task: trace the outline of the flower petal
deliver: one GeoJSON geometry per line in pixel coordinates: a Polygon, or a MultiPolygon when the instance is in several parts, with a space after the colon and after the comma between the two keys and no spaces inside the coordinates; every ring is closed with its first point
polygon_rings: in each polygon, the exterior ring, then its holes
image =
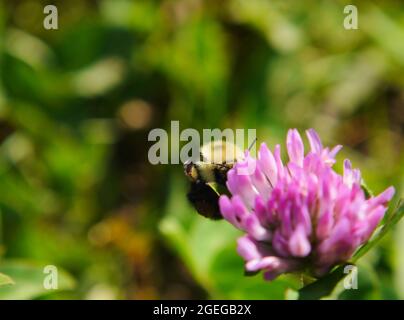
{"type": "Polygon", "coordinates": [[[311,246],[306,234],[303,226],[299,225],[294,232],[291,237],[289,241],[289,249],[293,256],[298,257],[305,257],[309,254],[311,250],[311,246]]]}
{"type": "Polygon", "coordinates": [[[287,149],[290,160],[293,163],[295,163],[301,167],[303,166],[304,151],[304,147],[303,142],[300,136],[300,135],[296,129],[292,129],[288,131],[287,138],[287,149]]]}
{"type": "Polygon", "coordinates": [[[310,128],[311,129],[306,130],[306,134],[308,138],[310,144],[311,150],[313,153],[317,153],[320,154],[323,148],[320,137],[314,129],[310,128]]]}

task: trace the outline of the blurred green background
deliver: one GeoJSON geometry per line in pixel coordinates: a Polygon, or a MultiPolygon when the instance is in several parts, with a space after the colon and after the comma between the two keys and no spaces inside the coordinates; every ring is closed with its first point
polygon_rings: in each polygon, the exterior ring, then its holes
{"type": "MultiPolygon", "coordinates": [[[[11,276],[16,285],[0,287],[0,298],[91,299],[150,299],[231,298],[285,299],[285,288],[297,286],[285,276],[269,284],[260,277],[244,278],[242,260],[235,252],[237,232],[224,222],[211,222],[197,215],[185,199],[187,184],[180,165],[151,165],[147,159],[149,131],[154,128],[170,129],[170,121],[179,119],[181,128],[257,128],[258,143],[265,141],[270,145],[284,142],[288,127],[316,128],[327,145],[343,144],[337,171],[344,157],[352,158],[354,166],[361,168],[368,185],[377,193],[394,184],[397,191],[393,203],[401,196],[404,184],[404,3],[400,1],[340,1],[190,0],[166,1],[87,0],[51,1],[59,10],[59,30],[45,30],[43,9],[50,1],[0,0],[0,272],[11,276]],[[59,291],[45,290],[42,285],[43,267],[50,264],[59,267],[59,291]],[[343,9],[346,4],[357,4],[359,12],[359,30],[345,30],[343,9]]],[[[358,290],[344,291],[339,298],[370,299],[404,299],[404,225],[403,221],[371,252],[360,261],[358,290]]]]}

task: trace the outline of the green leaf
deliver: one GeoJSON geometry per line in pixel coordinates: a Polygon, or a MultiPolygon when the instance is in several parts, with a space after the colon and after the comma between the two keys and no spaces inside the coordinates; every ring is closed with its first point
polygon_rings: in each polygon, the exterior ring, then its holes
{"type": "Polygon", "coordinates": [[[44,272],[45,265],[36,264],[20,261],[2,261],[0,267],[0,271],[10,275],[14,282],[14,285],[8,286],[2,286],[0,289],[0,299],[5,300],[12,300],[16,299],[20,300],[33,299],[37,298],[43,295],[58,291],[73,289],[75,285],[73,278],[67,273],[59,268],[57,269],[58,289],[46,289],[44,285],[44,280],[49,274],[44,272]]]}
{"type": "Polygon", "coordinates": [[[9,285],[14,284],[13,280],[8,276],[4,274],[0,273],[0,286],[9,285]]]}
{"type": "Polygon", "coordinates": [[[306,286],[299,290],[299,300],[316,300],[321,298],[327,296],[331,295],[334,289],[337,285],[337,284],[348,274],[344,273],[344,268],[347,264],[339,266],[329,274],[310,284],[306,286]]]}

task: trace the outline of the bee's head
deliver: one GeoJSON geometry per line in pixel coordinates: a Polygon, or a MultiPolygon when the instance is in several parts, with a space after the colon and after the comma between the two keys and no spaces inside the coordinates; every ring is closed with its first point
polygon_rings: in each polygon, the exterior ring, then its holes
{"type": "Polygon", "coordinates": [[[194,162],[190,161],[188,161],[184,163],[184,171],[186,175],[191,181],[192,182],[196,182],[199,178],[199,173],[194,162]]]}

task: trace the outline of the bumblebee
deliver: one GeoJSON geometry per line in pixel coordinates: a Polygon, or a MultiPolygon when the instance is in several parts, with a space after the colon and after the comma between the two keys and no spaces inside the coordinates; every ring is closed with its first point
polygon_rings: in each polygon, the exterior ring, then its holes
{"type": "Polygon", "coordinates": [[[203,145],[200,149],[200,157],[199,161],[194,161],[190,160],[184,163],[184,169],[185,175],[190,179],[190,189],[187,195],[188,199],[198,213],[205,217],[212,219],[222,219],[218,203],[220,194],[224,193],[228,193],[226,185],[227,177],[227,172],[233,167],[234,163],[243,158],[244,155],[240,148],[232,143],[218,140],[203,145]]]}

